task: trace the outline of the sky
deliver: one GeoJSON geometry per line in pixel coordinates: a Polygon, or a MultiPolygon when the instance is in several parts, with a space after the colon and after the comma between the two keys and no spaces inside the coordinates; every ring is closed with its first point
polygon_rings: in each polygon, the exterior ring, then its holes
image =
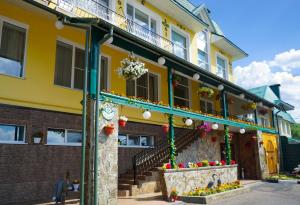
{"type": "Polygon", "coordinates": [[[247,58],[237,61],[233,63],[236,83],[245,88],[249,88],[256,87],[268,84],[281,84],[281,94],[283,100],[295,106],[295,110],[291,112],[296,121],[300,123],[300,0],[190,0],[195,6],[203,3],[210,9],[212,18],[218,23],[225,35],[233,42],[249,54],[247,58]]]}

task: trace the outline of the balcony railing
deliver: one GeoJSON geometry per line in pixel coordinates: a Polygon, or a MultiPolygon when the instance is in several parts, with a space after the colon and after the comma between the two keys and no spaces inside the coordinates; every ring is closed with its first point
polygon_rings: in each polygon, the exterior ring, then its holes
{"type": "Polygon", "coordinates": [[[90,18],[95,17],[99,18],[132,34],[146,41],[171,53],[177,54],[180,49],[184,53],[186,53],[186,48],[163,37],[152,31],[147,27],[142,26],[135,22],[131,19],[117,13],[105,6],[94,0],[58,0],[57,3],[58,8],[62,9],[76,16],[81,17],[90,18]]]}

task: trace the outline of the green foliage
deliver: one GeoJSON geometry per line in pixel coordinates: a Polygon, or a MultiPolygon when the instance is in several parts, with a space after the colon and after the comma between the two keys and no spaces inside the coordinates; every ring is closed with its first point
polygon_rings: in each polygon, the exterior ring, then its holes
{"type": "Polygon", "coordinates": [[[293,138],[298,139],[300,140],[300,124],[295,124],[291,126],[291,130],[293,138]]]}

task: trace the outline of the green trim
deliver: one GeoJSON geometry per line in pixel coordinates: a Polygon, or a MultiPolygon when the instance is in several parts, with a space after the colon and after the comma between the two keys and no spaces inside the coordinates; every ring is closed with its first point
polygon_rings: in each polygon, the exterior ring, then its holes
{"type": "Polygon", "coordinates": [[[204,115],[192,112],[170,107],[168,106],[164,106],[151,103],[128,98],[126,97],[114,95],[109,93],[101,92],[101,99],[99,100],[105,101],[109,101],[116,104],[119,104],[127,106],[134,107],[141,109],[146,109],[158,112],[167,114],[171,114],[182,117],[187,118],[192,118],[198,120],[218,123],[221,124],[230,126],[243,128],[247,129],[247,128],[251,129],[260,130],[264,132],[269,133],[275,134],[277,133],[275,129],[265,128],[258,126],[248,124],[239,122],[231,121],[227,119],[219,118],[211,116],[204,115]]]}
{"type": "MultiPolygon", "coordinates": [[[[169,139],[168,139],[170,146],[170,159],[171,167],[174,168],[175,168],[176,164],[176,151],[175,140],[174,129],[174,125],[173,127],[174,121],[173,114],[170,114],[169,117],[169,139]]],[[[174,104],[173,98],[173,94],[172,77],[173,79],[172,69],[171,67],[168,67],[168,99],[171,110],[172,109],[174,104]]]]}
{"type": "Polygon", "coordinates": [[[224,137],[225,145],[226,161],[226,164],[229,165],[231,164],[231,148],[229,140],[229,128],[226,124],[224,127],[224,135],[225,133],[224,137]]]}

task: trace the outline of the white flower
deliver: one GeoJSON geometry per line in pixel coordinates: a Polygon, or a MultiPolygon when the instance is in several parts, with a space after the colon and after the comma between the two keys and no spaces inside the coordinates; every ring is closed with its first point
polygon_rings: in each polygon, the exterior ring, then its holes
{"type": "Polygon", "coordinates": [[[135,57],[133,53],[131,53],[128,58],[123,59],[121,62],[121,66],[118,70],[119,75],[125,78],[126,79],[132,79],[141,77],[143,75],[148,72],[148,69],[145,68],[145,64],[141,62],[135,57]]]}

